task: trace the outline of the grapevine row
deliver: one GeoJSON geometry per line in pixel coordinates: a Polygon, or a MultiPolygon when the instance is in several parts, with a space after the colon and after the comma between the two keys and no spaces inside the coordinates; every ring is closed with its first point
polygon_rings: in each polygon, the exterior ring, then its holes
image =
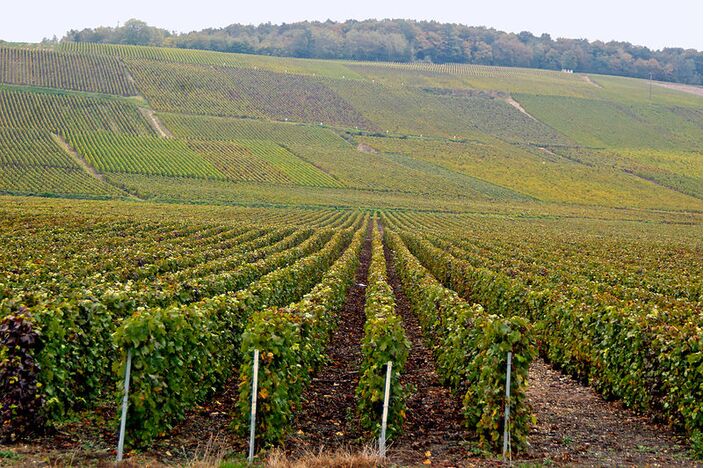
{"type": "Polygon", "coordinates": [[[127,351],[131,351],[134,371],[130,390],[129,421],[129,435],[133,444],[148,442],[174,422],[183,418],[185,410],[205,398],[231,374],[232,367],[238,362],[242,331],[252,313],[270,306],[280,306],[299,300],[321,279],[324,273],[342,253],[351,240],[352,232],[348,230],[337,232],[320,251],[289,266],[272,272],[238,293],[218,296],[191,306],[153,309],[136,314],[122,324],[115,336],[124,363],[127,351]]]}
{"type": "Polygon", "coordinates": [[[126,68],[118,58],[105,55],[96,56],[38,49],[29,49],[0,47],[0,82],[4,83],[68,89],[82,91],[130,96],[136,95],[137,91],[128,76],[126,68]]]}

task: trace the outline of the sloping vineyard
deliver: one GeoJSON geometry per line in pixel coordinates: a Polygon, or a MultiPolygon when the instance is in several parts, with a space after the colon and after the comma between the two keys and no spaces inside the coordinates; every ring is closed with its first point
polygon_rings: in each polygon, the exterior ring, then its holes
{"type": "Polygon", "coordinates": [[[62,51],[91,56],[113,56],[128,59],[142,59],[207,65],[236,66],[242,64],[237,54],[170,48],[137,46],[129,45],[97,44],[89,43],[63,42],[57,47],[62,51]]]}
{"type": "Polygon", "coordinates": [[[373,130],[373,126],[348,103],[322,82],[312,77],[265,71],[248,68],[231,68],[139,60],[127,60],[128,65],[140,89],[154,108],[160,111],[238,117],[243,116],[315,123],[352,127],[357,126],[373,130]]]}
{"type": "Polygon", "coordinates": [[[216,66],[221,67],[245,67],[268,70],[283,73],[293,73],[314,76],[324,76],[340,78],[351,77],[362,78],[342,62],[332,61],[313,61],[304,59],[273,57],[268,56],[187,49],[122,45],[62,42],[57,46],[58,50],[87,55],[105,55],[119,57],[125,59],[132,59],[216,66]]]}
{"type": "Polygon", "coordinates": [[[136,89],[128,76],[127,70],[120,60],[115,57],[107,56],[95,56],[52,51],[48,50],[0,47],[0,82],[3,83],[57,88],[125,96],[133,96],[137,94],[136,89]]]}
{"type": "Polygon", "coordinates": [[[28,166],[0,166],[0,192],[19,195],[30,195],[53,196],[57,195],[72,196],[79,195],[101,198],[114,198],[124,197],[124,192],[87,175],[82,169],[28,166]]]}
{"type": "Polygon", "coordinates": [[[125,173],[168,176],[177,177],[193,177],[217,179],[225,178],[215,167],[188,147],[185,143],[172,139],[166,139],[153,136],[122,135],[104,132],[84,133],[75,133],[71,132],[66,135],[69,143],[95,168],[104,173],[125,173]]]}
{"type": "Polygon", "coordinates": [[[40,130],[23,130],[12,128],[0,128],[0,165],[4,166],[25,167],[47,167],[75,169],[79,168],[75,161],[58,146],[56,145],[49,132],[40,130]]]}
{"type": "Polygon", "coordinates": [[[525,92],[529,89],[541,94],[580,95],[587,96],[595,93],[596,87],[583,79],[581,75],[553,71],[508,67],[445,63],[447,64],[417,63],[408,64],[400,63],[362,63],[356,62],[347,66],[369,79],[409,83],[424,85],[431,83],[447,83],[446,87],[466,87],[478,89],[491,89],[509,92],[525,92]]]}
{"type": "Polygon", "coordinates": [[[66,131],[75,131],[86,132],[103,130],[107,131],[145,135],[153,133],[149,125],[137,110],[136,106],[117,99],[103,99],[58,92],[27,92],[20,90],[0,88],[0,127],[49,130],[55,133],[62,133],[66,131]]]}
{"type": "Polygon", "coordinates": [[[412,193],[440,193],[451,196],[469,196],[484,198],[486,194],[507,196],[510,191],[447,171],[431,163],[426,165],[411,158],[396,154],[377,154],[373,152],[363,152],[329,128],[278,122],[270,122],[251,119],[238,119],[165,113],[160,116],[177,137],[211,140],[254,140],[275,143],[329,175],[327,180],[316,182],[318,186],[338,187],[342,186],[374,191],[412,193]],[[425,184],[419,185],[418,180],[423,180],[425,184]]]}
{"type": "Polygon", "coordinates": [[[29,130],[9,128],[0,128],[0,191],[11,193],[52,194],[68,194],[81,193],[107,197],[123,195],[120,191],[88,175],[63,149],[58,146],[49,132],[41,130],[29,130]]]}
{"type": "Polygon", "coordinates": [[[253,150],[238,141],[187,140],[186,144],[204,158],[210,162],[221,172],[233,180],[280,183],[291,183],[292,181],[286,174],[264,158],[258,157],[253,150]]]}

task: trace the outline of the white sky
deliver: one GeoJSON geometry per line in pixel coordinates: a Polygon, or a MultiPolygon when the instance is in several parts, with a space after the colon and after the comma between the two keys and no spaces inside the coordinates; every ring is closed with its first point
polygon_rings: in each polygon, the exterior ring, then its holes
{"type": "Polygon", "coordinates": [[[9,41],[36,42],[55,34],[60,38],[67,30],[104,25],[113,26],[134,17],[153,25],[181,32],[238,23],[248,24],[292,22],[303,20],[327,20],[400,18],[460,23],[475,26],[486,26],[510,32],[529,31],[537,35],[547,31],[554,38],[561,37],[627,41],[652,48],[679,47],[703,49],[704,2],[700,0],[672,0],[666,1],[640,0],[464,0],[288,0],[192,0],[188,1],[162,0],[3,0],[0,4],[0,39],[9,41]]]}

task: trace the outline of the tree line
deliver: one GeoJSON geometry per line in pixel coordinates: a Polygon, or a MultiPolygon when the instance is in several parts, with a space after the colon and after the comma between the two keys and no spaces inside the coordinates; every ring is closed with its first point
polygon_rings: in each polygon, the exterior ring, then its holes
{"type": "Polygon", "coordinates": [[[177,33],[151,26],[140,20],[132,19],[121,26],[89,28],[67,32],[62,41],[146,45],[306,58],[409,62],[426,61],[437,63],[467,63],[487,65],[526,67],[555,70],[566,69],[583,72],[635,77],[702,85],[702,53],[694,49],[666,48],[659,50],[617,41],[606,42],[581,39],[552,38],[548,33],[536,36],[529,32],[509,33],[490,28],[445,23],[396,19],[335,22],[302,22],[278,25],[267,23],[258,26],[234,24],[221,28],[212,28],[185,33],[177,33]]]}

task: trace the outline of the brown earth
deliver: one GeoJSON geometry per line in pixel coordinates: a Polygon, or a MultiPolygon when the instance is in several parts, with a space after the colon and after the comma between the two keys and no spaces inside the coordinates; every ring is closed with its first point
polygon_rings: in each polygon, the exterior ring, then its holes
{"type": "Polygon", "coordinates": [[[559,464],[598,466],[702,466],[689,458],[686,441],[665,426],[652,422],[648,417],[638,415],[623,407],[623,403],[606,401],[592,389],[552,368],[541,359],[537,359],[530,368],[528,395],[529,402],[537,419],[537,423],[532,429],[528,439],[531,448],[519,459],[537,461],[550,460],[559,464]]]}
{"type": "Polygon", "coordinates": [[[355,415],[356,407],[355,392],[359,377],[358,373],[361,363],[361,342],[364,335],[366,282],[371,259],[371,231],[372,227],[371,222],[360,257],[360,264],[356,273],[355,281],[348,293],[345,304],[338,318],[339,322],[328,347],[329,363],[321,369],[304,392],[302,400],[302,406],[295,419],[292,433],[286,442],[286,451],[290,457],[297,457],[309,452],[316,452],[320,450],[359,449],[363,444],[355,415]]]}

